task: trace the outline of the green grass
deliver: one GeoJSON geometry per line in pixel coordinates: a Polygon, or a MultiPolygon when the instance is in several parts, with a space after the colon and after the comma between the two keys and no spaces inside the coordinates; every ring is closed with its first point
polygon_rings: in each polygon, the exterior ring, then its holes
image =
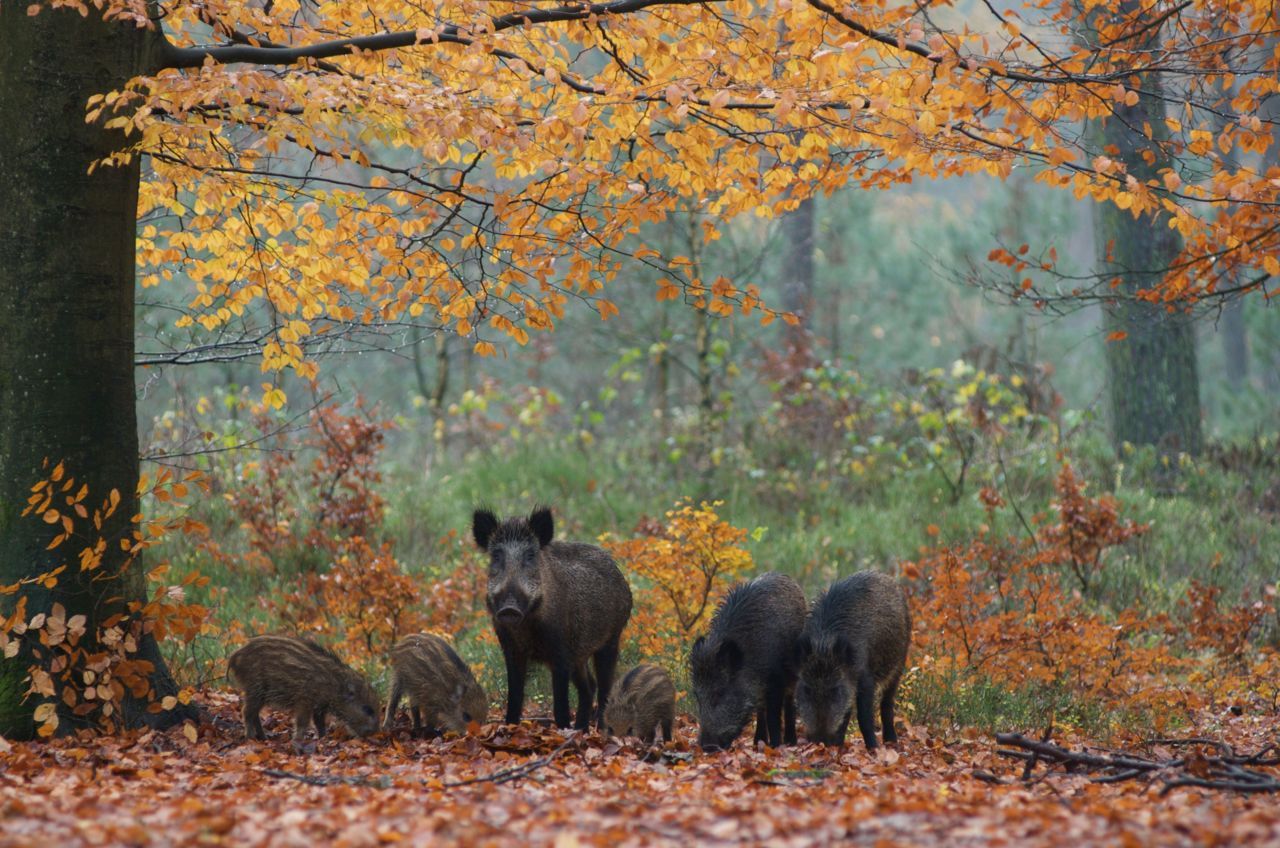
{"type": "Polygon", "coordinates": [[[1150,726],[1150,717],[1126,711],[1109,711],[1096,704],[1074,698],[1067,693],[1048,687],[1018,687],[976,676],[954,674],[934,675],[915,673],[906,681],[898,702],[900,709],[916,723],[949,730],[971,728],[988,733],[1003,732],[1038,733],[1050,727],[1079,730],[1091,738],[1106,740],[1120,728],[1143,729],[1150,726]]]}
{"type": "MultiPolygon", "coordinates": [[[[695,458],[691,451],[670,462],[665,446],[636,437],[598,440],[588,448],[576,439],[541,438],[446,458],[424,474],[411,445],[391,443],[384,460],[382,492],[388,504],[380,535],[395,540],[397,558],[424,582],[453,568],[461,544],[468,544],[471,509],[483,503],[503,514],[526,513],[536,502],[553,505],[560,537],[591,540],[606,532],[629,537],[640,518],[659,518],[683,495],[724,501],[720,516],[741,528],[768,528],[757,541],[747,542],[758,569],[795,574],[811,593],[835,578],[863,568],[894,570],[902,560],[916,558],[922,545],[967,542],[990,519],[975,494],[982,485],[992,485],[1028,519],[1049,507],[1058,466],[1054,444],[1005,444],[1003,468],[991,460],[974,465],[963,495],[954,500],[935,470],[917,468],[859,478],[792,469],[757,469],[745,447],[725,452],[719,465],[695,458]],[[939,528],[936,538],[925,532],[929,524],[939,528]]],[[[1255,600],[1264,585],[1280,579],[1280,521],[1259,507],[1264,485],[1244,468],[1227,469],[1205,459],[1170,473],[1150,451],[1131,452],[1118,461],[1100,437],[1086,434],[1068,452],[1092,494],[1114,490],[1127,518],[1152,524],[1150,532],[1109,555],[1088,600],[1110,610],[1138,604],[1155,611],[1173,611],[1192,578],[1222,586],[1226,601],[1255,600]]],[[[1016,689],[982,679],[918,679],[910,699],[915,720],[946,725],[1035,729],[1051,718],[1095,731],[1143,719],[1107,714],[1049,691],[1016,689]]],[[[324,566],[304,547],[277,558],[275,576],[222,565],[176,540],[155,553],[172,559],[179,574],[196,568],[212,580],[202,599],[214,606],[218,621],[244,621],[250,633],[278,629],[262,600],[284,591],[298,571],[324,566]]],[[[472,633],[460,636],[459,647],[497,706],[506,688],[500,651],[472,633]]],[[[172,657],[184,682],[206,682],[190,676],[209,658],[224,657],[236,647],[211,636],[172,657]]],[[[214,496],[199,506],[198,515],[230,551],[240,533],[223,500],[214,496]]],[[[1012,509],[997,512],[993,534],[1025,533],[1012,509]]],[[[527,689],[534,700],[550,701],[546,670],[534,669],[527,689]]],[[[375,682],[385,688],[384,669],[370,668],[375,682]]],[[[620,669],[642,659],[624,652],[620,669]]]]}

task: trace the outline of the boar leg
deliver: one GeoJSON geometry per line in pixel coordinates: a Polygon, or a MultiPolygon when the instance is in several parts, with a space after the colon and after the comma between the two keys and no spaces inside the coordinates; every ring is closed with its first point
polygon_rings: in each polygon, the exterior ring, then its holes
{"type": "Polygon", "coordinates": [[[313,717],[312,710],[306,708],[302,708],[295,711],[294,720],[293,743],[301,743],[306,734],[307,728],[311,722],[313,717]]]}
{"type": "Polygon", "coordinates": [[[242,704],[242,715],[247,739],[265,739],[265,733],[261,721],[260,712],[264,705],[262,700],[246,694],[242,704]]]}
{"type": "Polygon", "coordinates": [[[661,722],[663,736],[665,742],[671,742],[673,739],[673,730],[674,716],[664,716],[661,722]]]}
{"type": "Polygon", "coordinates": [[[383,723],[383,730],[389,730],[392,726],[395,713],[402,698],[404,693],[404,684],[398,674],[393,676],[391,691],[383,723]]]}
{"type": "Polygon", "coordinates": [[[838,731],[839,744],[842,748],[846,737],[850,721],[852,717],[852,708],[845,712],[838,731]]]}
{"type": "Polygon", "coordinates": [[[757,710],[755,731],[754,738],[754,742],[767,742],[766,719],[766,709],[762,707],[757,710]]]}
{"type": "Polygon", "coordinates": [[[412,731],[415,736],[424,733],[424,726],[422,712],[417,704],[412,704],[410,710],[412,721],[412,731]]]}
{"type": "Polygon", "coordinates": [[[796,720],[796,705],[793,690],[785,692],[783,704],[783,729],[784,733],[783,738],[784,743],[788,745],[797,745],[796,720]]]}
{"type": "Polygon", "coordinates": [[[566,658],[562,656],[551,662],[551,676],[553,700],[553,709],[554,721],[557,727],[566,728],[571,725],[571,712],[569,704],[569,685],[572,672],[570,664],[566,658]]]}
{"type": "Polygon", "coordinates": [[[572,681],[578,696],[578,708],[574,725],[576,729],[585,730],[590,726],[594,694],[594,685],[587,666],[585,662],[582,666],[575,668],[572,674],[572,681]]]}
{"type": "Polygon", "coordinates": [[[318,708],[313,711],[312,718],[318,739],[323,738],[326,732],[326,712],[323,708],[318,708]]]}
{"type": "Polygon", "coordinates": [[[509,724],[518,724],[521,718],[527,669],[527,655],[514,646],[509,647],[504,643],[503,650],[507,676],[508,690],[507,709],[504,721],[509,724]]]}
{"type": "Polygon", "coordinates": [[[856,684],[856,708],[858,725],[868,751],[877,747],[875,720],[875,680],[869,672],[864,672],[858,676],[856,684]]]}
{"type": "Polygon", "coordinates": [[[886,744],[894,743],[898,740],[894,726],[894,715],[896,695],[900,677],[895,677],[885,690],[881,697],[880,706],[883,739],[886,744]]]}
{"type": "Polygon", "coordinates": [[[609,695],[612,689],[619,652],[620,633],[594,653],[594,665],[596,674],[598,699],[596,718],[597,727],[604,728],[604,714],[609,695]]]}
{"type": "Polygon", "coordinates": [[[765,710],[767,739],[768,746],[776,748],[781,746],[782,740],[782,716],[784,693],[781,687],[771,686],[766,690],[766,705],[765,710]]]}

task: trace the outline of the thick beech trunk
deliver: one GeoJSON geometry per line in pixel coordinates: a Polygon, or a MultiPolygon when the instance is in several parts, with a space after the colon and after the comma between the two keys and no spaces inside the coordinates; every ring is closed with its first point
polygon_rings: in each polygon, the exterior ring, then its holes
{"type": "MultiPolygon", "coordinates": [[[[0,275],[0,584],[10,584],[70,560],[54,589],[28,593],[29,615],[59,603],[71,614],[86,613],[91,635],[99,621],[141,590],[135,578],[89,581],[79,570],[74,543],[47,552],[55,527],[22,515],[32,484],[43,477],[42,462],[64,462],[68,474],[90,487],[89,503],[100,504],[112,488],[119,491],[122,504],[101,530],[109,540],[100,574],[116,574],[122,562],[118,539],[132,532],[131,518],[137,511],[138,450],[134,374],[135,233],[139,171],[137,161],[125,168],[102,167],[89,174],[90,164],[123,143],[120,135],[84,122],[88,96],[121,88],[130,77],[147,71],[152,36],[132,26],[104,23],[98,14],[46,9],[29,18],[25,3],[0,2],[0,275]]],[[[21,655],[0,665],[0,734],[10,738],[30,736],[35,699],[23,700],[27,658],[21,655]]],[[[158,665],[157,684],[172,686],[152,639],[142,653],[158,665]]]]}

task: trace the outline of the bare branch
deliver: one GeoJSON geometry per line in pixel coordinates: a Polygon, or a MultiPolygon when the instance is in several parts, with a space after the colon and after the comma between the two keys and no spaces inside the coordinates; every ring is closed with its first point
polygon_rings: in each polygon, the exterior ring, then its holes
{"type": "MultiPolygon", "coordinates": [[[[356,52],[369,52],[435,44],[470,44],[472,40],[463,27],[453,24],[436,33],[409,30],[328,41],[299,47],[270,46],[236,43],[210,47],[178,47],[165,40],[160,57],[161,67],[178,69],[200,67],[208,60],[223,64],[246,63],[261,65],[290,65],[304,59],[326,59],[351,55],[356,52]]],[[[603,17],[634,13],[653,7],[699,5],[721,2],[723,0],[617,0],[611,3],[567,4],[547,9],[514,12],[490,18],[486,26],[476,26],[479,31],[490,33],[551,22],[596,20],[603,17]]]]}

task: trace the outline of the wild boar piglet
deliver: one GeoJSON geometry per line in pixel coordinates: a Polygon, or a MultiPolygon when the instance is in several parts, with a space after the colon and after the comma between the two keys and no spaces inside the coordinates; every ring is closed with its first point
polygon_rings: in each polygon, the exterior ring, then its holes
{"type": "Polygon", "coordinates": [[[657,665],[641,664],[631,669],[619,681],[609,699],[604,719],[605,730],[612,736],[637,736],[651,745],[655,740],[660,727],[665,741],[672,741],[675,715],[675,687],[668,673],[657,665]]]}
{"type": "Polygon", "coordinates": [[[288,636],[266,635],[253,638],[229,657],[229,678],[242,692],[242,713],[247,738],[265,739],[260,717],[262,707],[269,706],[285,710],[294,716],[293,741],[301,742],[309,723],[313,723],[318,737],[324,736],[326,717],[331,713],[357,735],[365,735],[377,729],[379,708],[376,693],[365,678],[347,665],[331,651],[310,640],[288,636]]]}
{"type": "Polygon", "coordinates": [[[395,712],[402,698],[408,696],[414,731],[434,734],[445,731],[463,734],[471,721],[482,723],[487,719],[488,702],[486,694],[474,677],[472,671],[445,639],[433,634],[414,634],[402,638],[393,648],[390,656],[392,675],[390,696],[383,724],[385,730],[392,726],[395,712]]]}

